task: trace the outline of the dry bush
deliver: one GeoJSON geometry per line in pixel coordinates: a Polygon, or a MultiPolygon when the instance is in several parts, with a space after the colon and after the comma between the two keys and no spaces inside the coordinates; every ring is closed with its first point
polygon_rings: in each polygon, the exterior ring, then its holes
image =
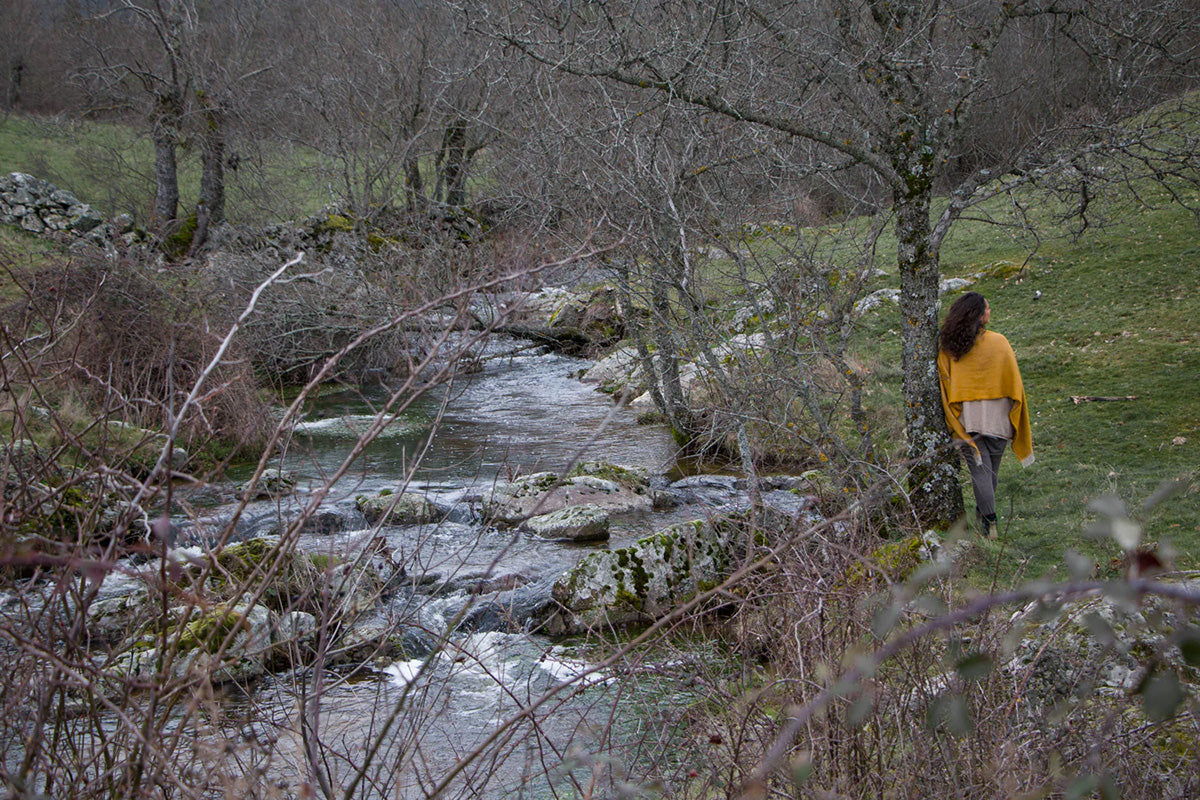
{"type": "MultiPolygon", "coordinates": [[[[233,319],[233,307],[198,267],[178,265],[163,269],[147,254],[132,251],[116,256],[95,251],[30,270],[16,270],[9,259],[3,265],[17,290],[17,299],[3,310],[4,335],[11,359],[5,378],[12,397],[24,396],[37,406],[60,410],[69,397],[79,398],[86,406],[81,418],[170,430],[184,397],[215,354],[233,319]]],[[[250,368],[235,344],[215,370],[201,402],[190,408],[178,427],[181,443],[217,441],[248,446],[264,440],[270,422],[250,368]]]]}
{"type": "MultiPolygon", "coordinates": [[[[705,756],[712,764],[687,781],[686,797],[1006,798],[1052,795],[1089,796],[1094,789],[1125,798],[1185,797],[1196,791],[1198,721],[1186,700],[1177,715],[1157,720],[1140,690],[1112,691],[1103,680],[1113,665],[1103,644],[1065,646],[1061,632],[1040,628],[1042,616],[1012,615],[1014,598],[989,606],[990,596],[977,601],[982,611],[954,621],[946,609],[971,603],[951,573],[920,577],[917,539],[880,545],[877,533],[857,524],[819,527],[787,544],[761,571],[742,580],[731,591],[744,598],[716,630],[736,656],[737,671],[718,661],[697,677],[705,697],[690,713],[697,740],[710,739],[705,756]],[[793,713],[811,712],[772,763],[770,753],[793,713]],[[872,658],[924,624],[926,632],[877,663],[872,658]],[[773,766],[761,785],[763,763],[773,766]]],[[[1179,623],[1172,617],[1147,613],[1163,642],[1171,640],[1179,623]]],[[[1144,653],[1139,655],[1147,675],[1171,662],[1144,653]]],[[[1056,596],[1048,587],[1035,587],[1028,597],[1056,596]]]]}

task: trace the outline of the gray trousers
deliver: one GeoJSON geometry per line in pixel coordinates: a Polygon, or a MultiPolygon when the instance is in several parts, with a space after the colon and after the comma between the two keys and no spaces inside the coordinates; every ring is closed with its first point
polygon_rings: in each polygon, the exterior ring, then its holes
{"type": "Polygon", "coordinates": [[[976,504],[977,519],[996,514],[996,493],[1002,455],[1008,443],[1007,439],[978,434],[974,434],[973,439],[979,450],[982,457],[982,463],[976,465],[973,451],[964,445],[963,450],[971,476],[976,504]]]}

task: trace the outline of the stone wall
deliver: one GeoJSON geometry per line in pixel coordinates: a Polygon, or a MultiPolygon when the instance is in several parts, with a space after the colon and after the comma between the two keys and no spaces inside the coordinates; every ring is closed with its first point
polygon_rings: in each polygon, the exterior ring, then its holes
{"type": "Polygon", "coordinates": [[[70,192],[59,188],[48,182],[23,173],[14,172],[0,178],[0,223],[13,224],[34,234],[67,240],[85,239],[101,245],[111,241],[115,236],[126,232],[132,224],[132,219],[125,214],[111,222],[89,205],[82,202],[70,192]]]}

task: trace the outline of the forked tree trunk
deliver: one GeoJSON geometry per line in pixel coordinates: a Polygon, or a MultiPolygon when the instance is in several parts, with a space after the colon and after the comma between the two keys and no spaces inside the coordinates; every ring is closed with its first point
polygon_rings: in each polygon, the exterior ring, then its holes
{"type": "Polygon", "coordinates": [[[204,127],[201,139],[201,152],[202,170],[196,215],[197,223],[190,250],[194,254],[206,243],[211,226],[219,224],[224,219],[225,193],[224,162],[225,156],[224,119],[219,106],[204,94],[199,94],[199,100],[204,110],[204,127]]]}

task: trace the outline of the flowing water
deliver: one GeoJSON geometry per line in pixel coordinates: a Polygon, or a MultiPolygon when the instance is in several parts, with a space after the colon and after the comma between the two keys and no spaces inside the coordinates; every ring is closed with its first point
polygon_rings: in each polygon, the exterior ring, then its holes
{"type": "MultiPolygon", "coordinates": [[[[346,509],[358,494],[406,485],[460,505],[462,510],[438,525],[387,527],[368,535],[383,537],[393,552],[432,582],[461,587],[447,592],[405,595],[377,610],[382,625],[414,625],[431,634],[449,629],[456,613],[480,598],[469,594],[471,581],[495,578],[531,584],[554,579],[590,549],[482,526],[473,515],[469,497],[517,474],[549,470],[561,473],[578,460],[603,460],[661,475],[674,467],[674,443],[663,428],[637,425],[634,414],[573,376],[588,362],[529,349],[519,342],[501,339],[488,345],[482,369],[428,394],[394,417],[334,487],[326,503],[346,509]]],[[[300,701],[321,680],[320,720],[325,734],[359,755],[377,738],[386,744],[375,758],[385,774],[365,795],[421,797],[474,747],[488,752],[456,778],[449,793],[486,797],[553,796],[557,786],[572,794],[573,764],[590,775],[597,753],[615,729],[590,709],[595,699],[583,686],[605,686],[610,678],[597,674],[527,715],[496,743],[487,743],[500,722],[587,667],[543,637],[507,630],[451,634],[436,656],[375,665],[364,681],[361,669],[352,681],[337,673],[319,677],[308,671],[269,678],[255,693],[251,704],[260,723],[269,722],[278,759],[270,771],[288,781],[309,778],[297,731],[300,701]]],[[[388,396],[380,390],[326,395],[309,409],[279,465],[299,478],[300,495],[328,482],[388,396]]],[[[360,533],[307,534],[300,545],[314,550],[343,548],[360,533]]],[[[616,526],[615,544],[641,533],[657,523],[633,517],[616,526]]],[[[334,784],[351,781],[353,757],[332,768],[334,784]]]]}
{"type": "MultiPolygon", "coordinates": [[[[393,487],[407,476],[418,454],[424,453],[412,477],[425,485],[464,486],[486,484],[497,478],[546,470],[561,471],[578,459],[604,460],[661,474],[674,467],[674,445],[663,428],[637,425],[634,412],[614,405],[607,396],[573,376],[590,362],[528,348],[525,343],[503,338],[488,344],[479,372],[458,377],[446,387],[429,391],[388,424],[344,480],[357,490],[393,487]]],[[[322,481],[338,467],[358,435],[370,425],[387,395],[382,388],[367,392],[351,391],[322,397],[298,426],[297,450],[285,460],[285,467],[312,483],[322,481]]]]}

